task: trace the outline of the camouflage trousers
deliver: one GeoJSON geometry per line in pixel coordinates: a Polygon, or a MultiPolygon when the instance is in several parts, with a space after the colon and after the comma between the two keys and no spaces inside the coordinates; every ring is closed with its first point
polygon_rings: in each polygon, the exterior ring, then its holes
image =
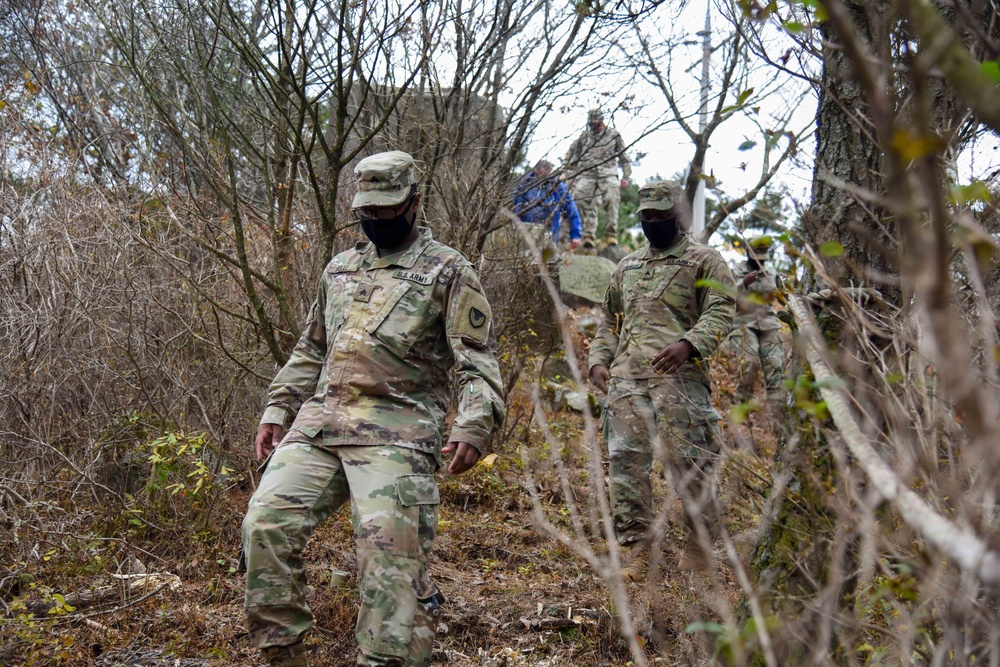
{"type": "Polygon", "coordinates": [[[605,213],[605,237],[615,236],[617,232],[618,214],[620,199],[620,182],[617,176],[603,177],[597,177],[584,173],[575,180],[573,188],[573,197],[578,209],[581,218],[582,234],[584,238],[595,239],[598,222],[598,203],[605,213]]]}
{"type": "Polygon", "coordinates": [[[753,390],[758,370],[760,368],[768,398],[773,399],[782,397],[784,393],[783,383],[784,377],[783,365],[784,351],[779,329],[760,330],[749,326],[736,326],[731,332],[728,345],[738,359],[739,368],[736,398],[737,402],[748,402],[753,396],[753,390]]]}
{"type": "Polygon", "coordinates": [[[609,453],[609,483],[614,525],[618,541],[622,546],[653,541],[650,531],[653,516],[651,475],[654,459],[659,460],[682,502],[686,524],[690,530],[698,518],[702,519],[710,532],[714,532],[718,518],[713,468],[720,450],[717,422],[721,418],[712,406],[710,388],[701,382],[676,378],[659,378],[647,380],[627,380],[613,377],[605,406],[603,430],[609,453]]]}
{"type": "Polygon", "coordinates": [[[259,648],[294,644],[303,640],[312,624],[312,614],[306,602],[305,564],[301,554],[315,527],[350,498],[355,536],[361,604],[355,634],[360,649],[358,665],[412,667],[429,664],[438,613],[438,591],[427,575],[428,558],[436,529],[439,497],[434,475],[437,465],[432,455],[396,446],[322,446],[321,437],[311,438],[292,430],[273,453],[256,492],[252,495],[242,529],[247,566],[246,612],[252,643],[259,648]]]}

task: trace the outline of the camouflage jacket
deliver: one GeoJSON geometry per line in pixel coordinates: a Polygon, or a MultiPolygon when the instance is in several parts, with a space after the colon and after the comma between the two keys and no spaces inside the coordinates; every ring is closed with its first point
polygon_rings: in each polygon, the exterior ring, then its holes
{"type": "Polygon", "coordinates": [[[620,134],[614,128],[606,127],[602,132],[595,133],[587,129],[572,144],[565,158],[565,170],[570,177],[593,176],[601,178],[608,177],[617,178],[616,162],[620,164],[624,178],[631,177],[631,164],[626,154],[624,142],[620,134]]]}
{"type": "Polygon", "coordinates": [[[441,438],[450,396],[450,371],[454,369],[459,387],[458,410],[449,441],[466,441],[485,454],[492,434],[505,418],[501,377],[493,349],[491,309],[472,266],[459,252],[433,240],[430,231],[422,228],[418,239],[403,252],[380,258],[372,244],[363,243],[334,257],[324,271],[317,296],[294,352],[269,387],[269,401],[261,422],[286,425],[289,417],[295,417],[291,427],[312,436],[324,430],[326,445],[396,445],[431,453],[440,461],[441,438]]]}
{"type": "Polygon", "coordinates": [[[603,302],[603,319],[590,349],[589,366],[608,365],[612,377],[626,379],[648,379],[659,375],[652,367],[652,358],[664,348],[683,339],[688,341],[695,347],[695,355],[676,372],[683,378],[708,384],[707,359],[729,333],[735,310],[734,288],[732,274],[719,252],[684,235],[676,245],[663,251],[656,251],[648,246],[625,257],[615,269],[603,302]],[[698,286],[699,280],[709,283],[698,286]]]}
{"type": "Polygon", "coordinates": [[[748,286],[744,286],[743,278],[753,271],[747,261],[740,263],[734,273],[737,289],[737,312],[733,327],[748,327],[763,331],[781,329],[781,324],[770,304],[774,297],[775,292],[780,288],[780,280],[774,268],[767,261],[762,265],[761,274],[748,286]]]}

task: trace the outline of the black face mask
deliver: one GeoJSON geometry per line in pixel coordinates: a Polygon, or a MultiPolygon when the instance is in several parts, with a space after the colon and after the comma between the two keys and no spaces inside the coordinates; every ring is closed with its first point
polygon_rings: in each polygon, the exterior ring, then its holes
{"type": "Polygon", "coordinates": [[[409,235],[415,222],[407,219],[412,203],[412,199],[410,204],[399,214],[392,218],[387,220],[376,219],[372,220],[361,220],[362,230],[372,243],[380,249],[390,249],[401,245],[409,235]]]}
{"type": "Polygon", "coordinates": [[[653,222],[641,220],[641,224],[643,232],[649,242],[650,246],[657,249],[663,249],[668,247],[674,240],[678,231],[678,220],[674,217],[673,219],[663,220],[653,222]]]}
{"type": "Polygon", "coordinates": [[[756,271],[761,269],[761,263],[757,260],[753,258],[748,258],[748,264],[751,269],[756,271]]]}

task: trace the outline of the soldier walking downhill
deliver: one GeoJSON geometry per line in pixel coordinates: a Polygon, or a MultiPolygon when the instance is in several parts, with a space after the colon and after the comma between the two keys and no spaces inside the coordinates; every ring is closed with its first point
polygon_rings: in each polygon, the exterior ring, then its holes
{"type": "Polygon", "coordinates": [[[627,187],[631,172],[631,165],[626,153],[623,139],[616,130],[605,125],[603,113],[598,108],[588,111],[588,128],[572,143],[565,160],[565,171],[573,176],[573,196],[581,216],[583,231],[583,248],[592,250],[595,246],[595,236],[598,223],[598,201],[605,212],[605,244],[610,245],[617,244],[618,209],[620,201],[620,189],[627,187]],[[616,163],[621,167],[623,176],[619,181],[616,163]]]}
{"type": "Polygon", "coordinates": [[[350,499],[356,540],[361,606],[356,625],[359,665],[414,667],[429,664],[441,595],[427,574],[428,557],[436,530],[439,496],[434,474],[442,464],[442,453],[454,453],[448,471],[456,475],[472,467],[489,446],[491,435],[504,419],[501,378],[493,349],[490,308],[472,266],[459,252],[433,240],[429,230],[415,227],[420,202],[411,155],[396,151],[369,156],[357,165],[358,190],[352,205],[369,242],[335,256],[325,269],[308,320],[291,357],[272,382],[255,444],[258,460],[271,456],[242,526],[248,572],[245,606],[252,643],[263,650],[271,665],[306,666],[304,641],[313,619],[305,595],[305,565],[301,553],[316,526],[350,499]],[[458,411],[446,446],[441,447],[452,369],[458,382],[458,411]]]}
{"type": "Polygon", "coordinates": [[[689,223],[676,185],[660,180],[640,187],[638,214],[649,245],[623,258],[614,272],[603,303],[603,319],[589,353],[590,379],[606,396],[603,431],[610,458],[609,482],[614,526],[618,542],[629,551],[621,575],[634,581],[642,577],[648,561],[653,513],[650,475],[654,456],[663,463],[681,499],[689,535],[677,567],[685,570],[704,565],[704,556],[690,532],[700,517],[711,534],[717,520],[712,468],[720,448],[717,423],[720,417],[712,406],[707,361],[730,328],[735,310],[733,276],[720,254],[683,233],[689,223]]]}
{"type": "Polygon", "coordinates": [[[738,292],[737,312],[728,347],[736,353],[740,367],[736,397],[737,402],[748,402],[751,398],[758,366],[761,370],[769,402],[779,401],[784,397],[783,379],[783,364],[784,354],[781,336],[781,324],[771,305],[776,292],[781,286],[781,281],[774,268],[768,261],[772,240],[770,236],[758,236],[748,240],[747,261],[740,264],[735,274],[738,292]]]}

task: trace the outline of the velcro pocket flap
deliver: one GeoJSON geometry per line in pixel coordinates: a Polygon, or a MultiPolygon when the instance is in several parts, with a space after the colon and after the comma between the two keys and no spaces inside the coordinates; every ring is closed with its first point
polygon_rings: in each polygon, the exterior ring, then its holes
{"type": "Polygon", "coordinates": [[[375,331],[392,311],[395,306],[406,293],[410,289],[410,285],[406,282],[401,282],[396,285],[389,294],[380,308],[370,317],[364,323],[365,330],[370,334],[375,332],[375,331]]]}
{"type": "Polygon", "coordinates": [[[670,266],[664,270],[661,278],[659,284],[654,287],[653,298],[660,298],[667,287],[673,283],[685,268],[684,266],[670,266]]]}

